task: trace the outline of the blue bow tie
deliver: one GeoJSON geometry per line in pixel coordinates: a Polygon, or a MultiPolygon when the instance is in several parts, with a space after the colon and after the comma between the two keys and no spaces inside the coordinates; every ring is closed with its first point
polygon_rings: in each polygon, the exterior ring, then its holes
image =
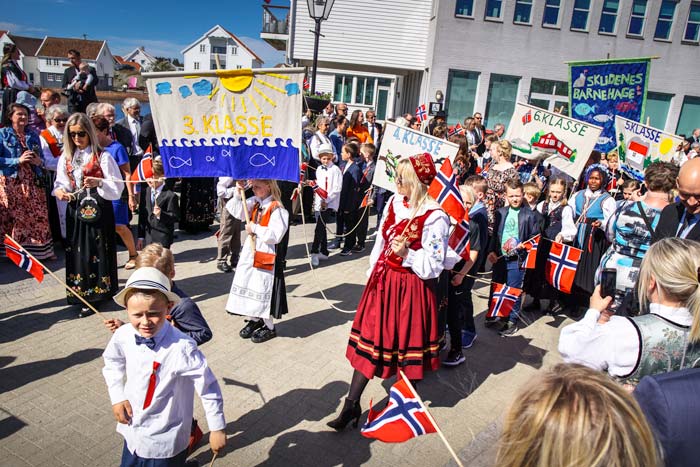
{"type": "Polygon", "coordinates": [[[135,335],[135,341],[137,345],[146,345],[149,349],[153,350],[155,348],[156,344],[155,339],[153,338],[145,338],[139,335],[135,335]]]}
{"type": "Polygon", "coordinates": [[[328,170],[328,167],[324,166],[326,165],[321,165],[320,168],[322,170],[328,170]]]}

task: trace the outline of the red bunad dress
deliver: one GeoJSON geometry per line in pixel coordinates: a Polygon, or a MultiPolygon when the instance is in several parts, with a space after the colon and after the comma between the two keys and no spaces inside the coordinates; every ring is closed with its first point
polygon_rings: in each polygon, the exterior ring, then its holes
{"type": "Polygon", "coordinates": [[[422,379],[425,370],[436,370],[439,366],[439,353],[436,286],[438,277],[442,271],[447,247],[449,219],[434,201],[427,204],[413,220],[404,235],[407,239],[408,257],[403,259],[394,254],[390,246],[393,238],[400,235],[414,212],[400,196],[392,196],[385,210],[381,233],[373,249],[371,257],[371,272],[359,304],[350,335],[346,355],[352,366],[369,379],[375,376],[385,379],[394,375],[400,367],[409,379],[416,380],[422,379]]]}

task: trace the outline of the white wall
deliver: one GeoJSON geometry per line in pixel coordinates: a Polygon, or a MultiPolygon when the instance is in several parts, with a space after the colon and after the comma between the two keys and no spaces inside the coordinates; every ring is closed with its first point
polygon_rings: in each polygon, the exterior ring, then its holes
{"type": "Polygon", "coordinates": [[[259,68],[261,64],[247,49],[237,42],[229,35],[225,31],[215,30],[210,36],[197,43],[184,53],[184,69],[187,71],[195,71],[194,62],[200,62],[199,71],[214,69],[217,67],[210,68],[211,62],[214,61],[211,51],[213,46],[226,46],[226,54],[221,54],[220,59],[222,68],[227,69],[235,69],[239,66],[242,68],[259,68]],[[205,44],[205,52],[200,52],[200,45],[205,44]],[[232,46],[236,46],[236,55],[232,53],[232,46]]]}

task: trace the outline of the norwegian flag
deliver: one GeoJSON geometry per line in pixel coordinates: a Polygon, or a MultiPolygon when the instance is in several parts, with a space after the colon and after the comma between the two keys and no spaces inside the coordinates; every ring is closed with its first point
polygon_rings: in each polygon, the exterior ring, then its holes
{"type": "Polygon", "coordinates": [[[417,107],[415,112],[417,120],[420,122],[422,122],[427,119],[427,113],[425,104],[422,104],[417,107]]]}
{"type": "Polygon", "coordinates": [[[457,124],[453,126],[448,128],[448,137],[465,134],[465,129],[460,125],[462,124],[457,123],[457,124]]]}
{"type": "Polygon", "coordinates": [[[4,240],[4,244],[7,257],[18,266],[31,274],[37,281],[41,283],[44,277],[44,271],[42,266],[32,259],[20,245],[8,236],[6,235],[4,240]]]}
{"type": "Polygon", "coordinates": [[[486,318],[509,317],[513,307],[519,298],[523,290],[498,283],[493,283],[493,292],[486,318]]]}
{"type": "Polygon", "coordinates": [[[523,115],[522,120],[523,125],[525,125],[531,122],[532,120],[532,111],[530,110],[529,109],[527,113],[523,115]]]}
{"type": "Polygon", "coordinates": [[[401,377],[391,388],[389,394],[389,402],[384,410],[376,412],[372,410],[371,401],[367,421],[361,431],[362,435],[368,438],[372,438],[389,443],[403,442],[415,437],[438,431],[423,407],[419,397],[406,382],[402,372],[401,377]]]}
{"type": "Polygon", "coordinates": [[[370,203],[371,197],[372,199],[373,189],[370,187],[366,192],[362,199],[361,206],[359,207],[363,208],[367,207],[370,203]]]}
{"type": "Polygon", "coordinates": [[[577,268],[582,252],[582,250],[560,243],[552,242],[548,260],[545,271],[547,282],[555,288],[565,293],[570,294],[577,268]]]}
{"type": "Polygon", "coordinates": [[[428,194],[433,197],[450,216],[457,220],[462,220],[465,216],[465,209],[463,201],[457,185],[457,179],[456,175],[453,171],[451,163],[449,159],[445,159],[430,186],[428,190],[428,194]]]}
{"type": "Polygon", "coordinates": [[[525,263],[525,269],[534,269],[536,266],[536,259],[539,242],[541,238],[541,235],[538,235],[523,243],[524,247],[528,252],[527,257],[525,263]]]}
{"type": "Polygon", "coordinates": [[[306,90],[310,89],[310,84],[307,78],[305,77],[303,81],[303,89],[306,90]]]}
{"type": "Polygon", "coordinates": [[[152,156],[152,149],[151,145],[149,145],[137,167],[132,174],[130,178],[131,181],[140,182],[144,182],[149,179],[153,179],[152,156]]]}
{"type": "Polygon", "coordinates": [[[464,218],[460,222],[456,224],[448,240],[448,246],[461,257],[466,260],[469,260],[470,250],[470,237],[469,218],[467,213],[464,218]]]}
{"type": "Polygon", "coordinates": [[[327,191],[320,187],[318,185],[314,180],[308,182],[308,185],[312,187],[313,191],[317,194],[323,199],[327,199],[328,195],[327,191]]]}

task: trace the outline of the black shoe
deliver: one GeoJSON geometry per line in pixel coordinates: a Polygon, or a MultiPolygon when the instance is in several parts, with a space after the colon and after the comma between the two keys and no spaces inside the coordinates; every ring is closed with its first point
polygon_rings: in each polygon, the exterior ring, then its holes
{"type": "Polygon", "coordinates": [[[328,426],[338,431],[342,431],[350,421],[353,421],[353,428],[357,428],[362,411],[358,400],[353,400],[346,398],[341,412],[337,418],[327,423],[328,426]]]}
{"type": "Polygon", "coordinates": [[[445,359],[442,363],[446,366],[451,367],[457,366],[465,362],[465,358],[460,349],[451,350],[450,351],[445,359]]]}
{"type": "Polygon", "coordinates": [[[261,320],[257,321],[249,320],[243,329],[239,332],[239,336],[244,339],[251,338],[255,331],[259,330],[260,328],[264,326],[264,322],[261,320]]]}
{"type": "Polygon", "coordinates": [[[357,245],[351,249],[353,250],[351,251],[357,252],[361,252],[365,251],[365,246],[363,245],[357,245]]]}
{"type": "Polygon", "coordinates": [[[276,333],[275,329],[270,329],[266,325],[254,332],[251,338],[252,343],[262,343],[272,339],[276,337],[276,333]]]}
{"type": "Polygon", "coordinates": [[[553,316],[558,315],[563,313],[564,311],[563,307],[558,303],[556,303],[548,309],[548,314],[552,315],[553,316]]]}
{"type": "Polygon", "coordinates": [[[217,265],[217,269],[225,273],[229,273],[233,271],[232,267],[225,261],[219,261],[217,265]]]}
{"type": "Polygon", "coordinates": [[[504,325],[503,329],[498,333],[502,337],[509,337],[513,336],[517,333],[518,329],[517,324],[510,321],[509,321],[504,325]]]}
{"type": "Polygon", "coordinates": [[[485,318],[484,326],[488,328],[494,327],[500,323],[500,320],[497,318],[485,318]]]}
{"type": "Polygon", "coordinates": [[[82,307],[78,314],[79,319],[80,318],[83,318],[94,314],[95,312],[91,309],[87,307],[82,307]]]}
{"type": "Polygon", "coordinates": [[[350,250],[343,250],[338,254],[341,256],[350,256],[352,255],[352,251],[350,250]]]}
{"type": "Polygon", "coordinates": [[[533,312],[541,309],[541,307],[539,299],[536,299],[530,304],[523,308],[523,311],[529,312],[533,312]]]}

